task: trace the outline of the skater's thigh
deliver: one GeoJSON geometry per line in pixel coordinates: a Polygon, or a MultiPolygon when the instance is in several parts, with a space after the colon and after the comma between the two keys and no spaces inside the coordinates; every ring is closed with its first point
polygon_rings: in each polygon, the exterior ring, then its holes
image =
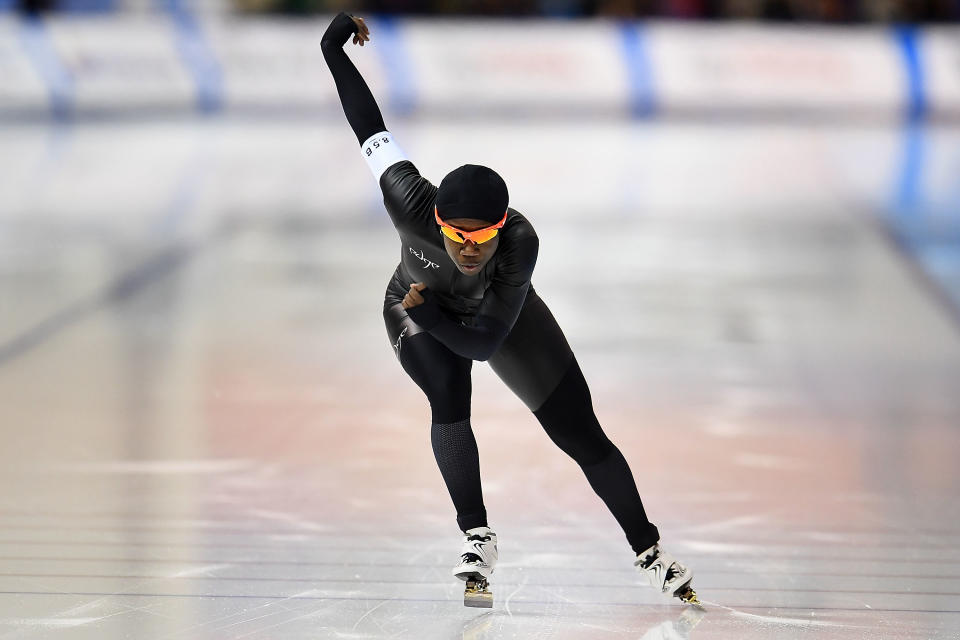
{"type": "Polygon", "coordinates": [[[494,371],[531,411],[537,410],[557,387],[573,360],[573,354],[561,329],[547,306],[535,291],[531,288],[516,322],[501,346],[488,362],[494,371]]]}
{"type": "Polygon", "coordinates": [[[434,422],[445,423],[456,422],[469,417],[472,385],[471,373],[473,361],[454,353],[415,323],[399,303],[384,309],[384,318],[388,335],[396,356],[404,370],[421,389],[427,397],[432,409],[434,422]]]}
{"type": "Polygon", "coordinates": [[[388,337],[394,350],[395,355],[399,361],[401,352],[404,347],[414,335],[426,332],[410,318],[400,302],[390,305],[385,302],[383,315],[388,337]]]}

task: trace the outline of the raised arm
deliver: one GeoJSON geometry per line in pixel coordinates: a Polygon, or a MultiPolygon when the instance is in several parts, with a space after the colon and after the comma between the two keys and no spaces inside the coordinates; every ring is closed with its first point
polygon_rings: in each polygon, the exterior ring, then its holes
{"type": "Polygon", "coordinates": [[[370,39],[370,32],[363,20],[342,12],[334,18],[321,39],[321,47],[324,58],[333,76],[344,113],[359,142],[365,159],[374,176],[378,181],[387,167],[406,158],[386,128],[379,108],[371,92],[363,78],[343,49],[348,39],[353,38],[353,43],[361,46],[370,39]]]}
{"type": "Polygon", "coordinates": [[[363,78],[343,49],[348,39],[353,35],[353,42],[362,46],[364,42],[369,40],[369,31],[362,18],[356,18],[342,11],[333,20],[322,37],[321,47],[324,58],[333,76],[344,112],[348,121],[361,145],[370,137],[386,130],[382,115],[374,97],[363,78]]]}

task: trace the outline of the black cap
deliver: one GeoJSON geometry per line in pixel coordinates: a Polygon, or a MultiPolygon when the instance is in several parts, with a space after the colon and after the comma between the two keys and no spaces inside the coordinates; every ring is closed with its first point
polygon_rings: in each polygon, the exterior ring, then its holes
{"type": "Polygon", "coordinates": [[[466,164],[452,171],[445,176],[439,186],[436,201],[438,213],[441,219],[470,218],[496,223],[502,219],[507,209],[509,199],[507,187],[501,176],[486,166],[466,164]]]}

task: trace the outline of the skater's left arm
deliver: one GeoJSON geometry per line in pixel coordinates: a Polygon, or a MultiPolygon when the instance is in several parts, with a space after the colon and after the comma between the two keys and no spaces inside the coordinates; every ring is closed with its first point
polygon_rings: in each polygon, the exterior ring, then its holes
{"type": "Polygon", "coordinates": [[[521,310],[530,286],[530,281],[537,259],[539,243],[536,235],[531,234],[515,242],[514,246],[507,249],[509,253],[499,261],[491,284],[485,293],[472,326],[464,326],[453,321],[442,311],[429,289],[415,283],[405,299],[405,305],[408,314],[413,320],[455,353],[464,357],[482,361],[488,360],[498,349],[512,328],[521,310]]]}

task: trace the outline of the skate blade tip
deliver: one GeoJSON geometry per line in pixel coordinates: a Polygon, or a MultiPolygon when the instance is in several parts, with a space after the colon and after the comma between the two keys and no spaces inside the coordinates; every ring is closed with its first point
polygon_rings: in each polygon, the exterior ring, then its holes
{"type": "Polygon", "coordinates": [[[690,587],[688,587],[682,591],[677,593],[676,597],[686,604],[692,605],[703,608],[703,604],[699,599],[696,592],[690,587]]]}

